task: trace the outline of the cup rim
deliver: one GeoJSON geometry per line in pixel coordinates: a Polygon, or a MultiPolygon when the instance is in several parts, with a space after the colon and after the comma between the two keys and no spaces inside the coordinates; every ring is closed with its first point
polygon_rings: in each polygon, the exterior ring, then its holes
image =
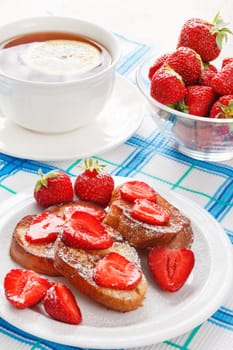
{"type": "MultiPolygon", "coordinates": [[[[120,44],[118,40],[111,31],[100,25],[93,22],[88,21],[73,17],[53,16],[39,16],[35,17],[28,17],[14,21],[9,22],[4,24],[5,25],[0,26],[0,30],[2,29],[13,28],[14,26],[27,25],[35,23],[35,22],[52,21],[57,23],[62,21],[77,23],[86,25],[99,30],[106,34],[109,38],[114,46],[115,54],[113,58],[112,51],[107,47],[101,43],[101,40],[91,38],[89,35],[87,35],[90,39],[98,41],[101,44],[108,50],[112,56],[112,61],[109,66],[94,75],[75,80],[69,81],[55,82],[37,81],[33,81],[25,79],[21,79],[13,77],[8,75],[3,72],[0,72],[0,78],[6,79],[20,84],[34,85],[41,86],[57,86],[72,85],[83,82],[88,82],[99,78],[112,71],[115,67],[119,61],[121,56],[121,49],[120,44]]],[[[45,29],[47,28],[38,30],[39,31],[53,31],[58,29],[45,29]]],[[[68,31],[68,29],[60,29],[60,31],[68,31]]],[[[30,31],[26,31],[25,33],[30,33],[30,31]]],[[[15,35],[20,35],[24,32],[20,33],[15,35]]],[[[9,39],[13,37],[10,35],[9,39]]],[[[85,35],[84,33],[80,35],[85,35]]]]}

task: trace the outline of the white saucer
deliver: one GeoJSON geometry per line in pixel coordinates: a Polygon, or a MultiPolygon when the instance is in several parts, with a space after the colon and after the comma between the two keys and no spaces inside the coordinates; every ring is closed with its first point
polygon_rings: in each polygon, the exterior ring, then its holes
{"type": "Polygon", "coordinates": [[[117,75],[112,95],[104,109],[94,123],[74,131],[62,134],[43,134],[34,132],[23,128],[8,120],[0,116],[0,152],[21,158],[46,161],[80,158],[96,155],[109,150],[117,146],[125,141],[137,130],[141,123],[143,118],[143,101],[136,87],[127,80],[121,76],[117,75]]]}

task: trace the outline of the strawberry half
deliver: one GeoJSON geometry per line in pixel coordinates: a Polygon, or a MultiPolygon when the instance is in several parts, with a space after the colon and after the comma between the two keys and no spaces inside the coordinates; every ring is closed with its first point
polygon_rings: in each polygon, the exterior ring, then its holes
{"type": "Polygon", "coordinates": [[[165,209],[159,205],[146,199],[136,199],[134,203],[132,208],[130,214],[133,218],[146,223],[154,225],[161,225],[159,226],[165,225],[169,222],[170,216],[169,212],[165,209]]]}
{"type": "Polygon", "coordinates": [[[102,259],[97,262],[93,276],[94,281],[100,286],[104,287],[117,289],[122,290],[129,290],[134,289],[142,278],[142,273],[140,269],[132,262],[128,260],[123,256],[115,252],[110,252],[109,254],[105,255],[102,259]]]}
{"type": "Polygon", "coordinates": [[[37,215],[36,215],[34,219],[32,221],[28,230],[25,235],[25,239],[30,243],[49,243],[55,241],[59,232],[65,223],[65,221],[60,217],[51,213],[45,212],[42,213],[37,215]]]}
{"type": "Polygon", "coordinates": [[[23,309],[34,305],[38,303],[44,297],[46,292],[52,285],[50,281],[45,278],[41,277],[40,275],[33,271],[24,269],[17,268],[9,271],[6,275],[4,279],[4,285],[5,295],[8,301],[14,306],[19,309],[23,309]]]}
{"type": "Polygon", "coordinates": [[[89,214],[85,212],[74,212],[70,219],[63,227],[63,231],[61,236],[61,240],[67,245],[75,248],[94,249],[102,249],[109,248],[113,243],[112,239],[109,235],[105,228],[96,218],[89,214]]]}
{"type": "Polygon", "coordinates": [[[162,289],[169,292],[174,292],[178,290],[183,286],[190,274],[194,266],[195,259],[194,254],[191,250],[185,248],[175,249],[171,249],[164,247],[155,248],[149,252],[148,259],[148,264],[153,276],[162,289]]]}
{"type": "Polygon", "coordinates": [[[74,213],[75,212],[82,212],[84,211],[89,214],[93,216],[99,221],[102,222],[106,214],[104,210],[100,208],[96,207],[92,204],[85,203],[85,207],[82,205],[69,206],[65,207],[64,214],[64,218],[65,220],[69,220],[74,213]]]}
{"type": "Polygon", "coordinates": [[[145,198],[151,201],[155,202],[156,200],[156,193],[154,189],[144,182],[140,181],[128,181],[123,184],[120,188],[120,193],[122,198],[129,201],[133,202],[136,199],[140,199],[145,198]]]}
{"type": "Polygon", "coordinates": [[[79,325],[82,320],[82,315],[79,307],[73,294],[70,289],[66,286],[60,283],[55,283],[51,288],[47,290],[43,303],[45,310],[52,318],[62,322],[79,325]]]}

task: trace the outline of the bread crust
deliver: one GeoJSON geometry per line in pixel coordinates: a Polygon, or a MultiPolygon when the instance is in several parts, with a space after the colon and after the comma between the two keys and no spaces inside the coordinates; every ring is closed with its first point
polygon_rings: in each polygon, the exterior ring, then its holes
{"type": "Polygon", "coordinates": [[[22,218],[15,227],[11,241],[10,248],[9,252],[12,259],[24,267],[35,271],[39,273],[53,276],[57,276],[61,274],[55,269],[54,264],[54,243],[34,244],[30,243],[25,239],[25,235],[35,215],[29,215],[22,218]]]}
{"type": "Polygon", "coordinates": [[[157,196],[156,202],[170,213],[169,224],[161,226],[148,224],[133,218],[130,214],[130,211],[132,207],[132,203],[121,198],[120,191],[120,185],[113,192],[109,208],[109,209],[103,222],[113,227],[120,232],[125,240],[131,245],[140,249],[151,248],[157,246],[165,246],[171,248],[190,248],[193,240],[193,233],[190,220],[185,216],[175,207],[159,194],[157,192],[157,196]]]}
{"type": "Polygon", "coordinates": [[[58,271],[69,280],[70,283],[77,289],[92,299],[110,309],[123,312],[130,311],[136,309],[143,304],[147,288],[147,282],[144,275],[143,275],[141,280],[135,288],[131,290],[119,290],[112,288],[108,288],[97,285],[92,277],[97,262],[108,253],[113,251],[125,256],[128,260],[132,261],[141,269],[139,258],[135,249],[124,242],[115,241],[111,247],[107,249],[95,250],[91,250],[77,249],[66,246],[60,238],[56,241],[55,254],[55,266],[58,271]]]}
{"type": "MultiPolygon", "coordinates": [[[[48,275],[53,276],[61,276],[54,266],[54,242],[41,244],[35,243],[37,244],[30,243],[25,239],[25,235],[33,219],[37,215],[27,215],[18,222],[14,230],[11,241],[10,248],[9,252],[12,259],[27,269],[31,269],[39,273],[48,275]]],[[[89,202],[79,201],[73,201],[52,206],[46,209],[46,211],[57,215],[62,217],[64,212],[65,208],[69,206],[77,206],[90,207],[97,208],[102,210],[104,209],[89,202]]]]}

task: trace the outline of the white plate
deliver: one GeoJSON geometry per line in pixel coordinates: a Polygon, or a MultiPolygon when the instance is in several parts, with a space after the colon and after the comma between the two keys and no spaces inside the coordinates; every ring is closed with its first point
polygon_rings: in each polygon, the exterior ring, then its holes
{"type": "Polygon", "coordinates": [[[46,161],[55,160],[60,160],[86,157],[96,155],[111,149],[126,141],[139,127],[143,119],[144,113],[143,101],[136,87],[123,77],[117,74],[115,83],[111,98],[107,103],[104,109],[100,114],[95,122],[84,127],[62,134],[44,134],[31,131],[21,127],[0,116],[0,152],[13,156],[29,159],[46,161]]]}
{"type": "MultiPolygon", "coordinates": [[[[164,196],[191,219],[194,232],[194,241],[193,248],[196,259],[195,267],[188,280],[181,290],[175,293],[162,292],[156,285],[148,272],[145,259],[141,259],[149,283],[149,287],[145,301],[144,306],[135,311],[121,313],[109,310],[93,302],[73,289],[83,314],[83,321],[81,325],[74,326],[55,321],[44,314],[37,308],[22,310],[16,310],[4,298],[3,283],[4,276],[9,270],[17,265],[11,261],[8,252],[12,232],[17,221],[25,215],[37,212],[38,209],[29,191],[0,204],[1,259],[0,280],[0,296],[1,300],[0,315],[6,320],[15,326],[27,332],[45,339],[68,345],[89,348],[107,349],[145,346],[166,340],[182,334],[203,322],[221,306],[230,289],[232,282],[232,269],[233,263],[232,248],[225,233],[219,224],[204,210],[189,200],[170,192],[160,191],[164,196]]],[[[122,181],[122,177],[115,181],[122,181]]]]}

